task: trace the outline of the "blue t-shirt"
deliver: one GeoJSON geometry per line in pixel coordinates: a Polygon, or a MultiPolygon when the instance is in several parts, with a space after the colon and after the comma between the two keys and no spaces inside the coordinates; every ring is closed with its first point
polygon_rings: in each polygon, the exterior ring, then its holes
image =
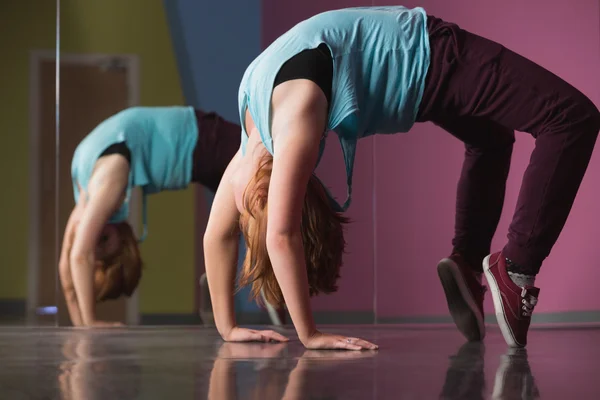
{"type": "MultiPolygon", "coordinates": [[[[322,42],[329,47],[333,60],[332,97],[326,131],[334,130],[338,136],[342,147],[346,167],[348,196],[343,206],[335,203],[340,211],[348,209],[351,199],[353,166],[358,139],[378,133],[407,132],[415,122],[422,96],[429,64],[430,52],[425,10],[421,8],[410,9],[400,6],[383,7],[360,7],[324,12],[300,23],[277,39],[250,64],[242,79],[238,94],[239,112],[242,128],[242,151],[244,153],[248,138],[244,128],[245,110],[249,110],[266,148],[273,155],[273,148],[271,130],[271,100],[275,78],[280,69],[286,61],[304,50],[318,47],[322,42]]],[[[325,134],[321,146],[322,155],[325,134]]]]}
{"type": "Polygon", "coordinates": [[[132,188],[142,186],[144,198],[144,228],[146,232],[146,195],[165,190],[178,190],[188,186],[192,176],[193,153],[198,139],[198,130],[194,108],[176,106],[174,107],[133,107],[120,112],[100,123],[76,148],[72,162],[71,171],[75,202],[79,199],[78,184],[86,191],[95,165],[100,155],[112,144],[125,142],[131,154],[130,170],[125,202],[111,218],[109,222],[120,222],[126,220],[129,214],[129,202],[132,188]]]}

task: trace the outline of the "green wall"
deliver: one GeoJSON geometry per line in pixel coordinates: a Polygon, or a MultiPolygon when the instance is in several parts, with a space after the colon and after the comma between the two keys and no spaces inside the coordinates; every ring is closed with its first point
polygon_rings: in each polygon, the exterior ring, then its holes
{"type": "Polygon", "coordinates": [[[29,179],[29,53],[31,49],[54,49],[55,11],[54,1],[24,1],[2,1],[0,8],[0,46],[2,57],[2,72],[0,76],[0,148],[3,149],[0,159],[0,180],[2,184],[2,191],[0,197],[0,276],[0,299],[25,299],[27,290],[29,179]]]}
{"type": "MultiPolygon", "coordinates": [[[[3,215],[0,227],[0,239],[6,248],[1,265],[0,296],[7,298],[24,298],[26,294],[28,179],[28,88],[28,49],[52,49],[54,41],[54,2],[35,2],[35,12],[32,12],[32,1],[11,2],[2,6],[3,31],[10,30],[0,36],[4,49],[11,47],[3,62],[6,73],[0,75],[4,95],[0,99],[0,123],[1,141],[12,150],[0,159],[0,171],[4,184],[12,188],[0,196],[0,211],[3,215]],[[7,242],[12,239],[9,252],[7,242]]],[[[89,1],[63,0],[61,14],[61,52],[77,54],[94,53],[117,53],[138,54],[140,61],[140,105],[151,106],[183,104],[183,97],[162,0],[115,0],[89,1]]],[[[145,313],[189,313],[193,311],[194,278],[193,265],[193,190],[188,190],[155,195],[149,198],[149,237],[141,247],[146,267],[140,289],[140,312],[145,313]]]]}

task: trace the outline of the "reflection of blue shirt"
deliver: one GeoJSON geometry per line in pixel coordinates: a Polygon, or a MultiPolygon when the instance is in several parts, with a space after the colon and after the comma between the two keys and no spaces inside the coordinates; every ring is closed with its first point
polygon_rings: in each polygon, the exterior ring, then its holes
{"type": "Polygon", "coordinates": [[[267,150],[273,155],[271,128],[271,99],[275,77],[284,63],[303,50],[315,48],[323,42],[330,48],[334,63],[332,94],[327,130],[334,130],[340,139],[346,166],[348,190],[348,198],[340,210],[344,210],[350,205],[354,159],[357,139],[377,133],[407,132],[414,124],[423,93],[426,74],[429,66],[430,49],[426,23],[426,12],[421,8],[408,9],[401,6],[383,7],[361,7],[324,12],[298,24],[274,42],[252,62],[244,74],[239,91],[239,112],[242,123],[242,149],[244,153],[248,135],[244,131],[244,115],[248,107],[267,150]]]}
{"type": "Polygon", "coordinates": [[[125,202],[111,218],[109,222],[120,222],[128,219],[129,209],[128,205],[133,187],[139,186],[143,188],[144,200],[144,227],[146,227],[145,195],[165,190],[183,189],[190,183],[192,175],[193,152],[198,138],[198,129],[194,109],[190,107],[133,107],[120,112],[101,123],[78,145],[73,157],[71,171],[75,201],[78,202],[79,194],[78,183],[86,191],[97,159],[109,146],[116,143],[125,142],[131,153],[131,164],[125,202]]]}

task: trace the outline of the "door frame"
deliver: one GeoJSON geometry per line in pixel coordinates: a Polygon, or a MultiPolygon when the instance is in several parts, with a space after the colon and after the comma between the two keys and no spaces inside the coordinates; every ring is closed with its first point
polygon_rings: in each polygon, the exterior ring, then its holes
{"type": "MultiPolygon", "coordinates": [[[[40,146],[40,111],[39,107],[41,63],[47,61],[56,61],[56,52],[52,50],[34,50],[30,52],[29,63],[29,197],[29,221],[27,299],[27,325],[34,324],[37,308],[44,305],[38,304],[39,276],[39,257],[41,244],[39,211],[41,203],[40,195],[42,182],[39,172],[41,151],[40,146]]],[[[72,64],[97,66],[118,59],[127,71],[128,99],[128,107],[137,106],[140,102],[140,61],[138,56],[133,54],[113,54],[91,53],[81,54],[60,52],[60,62],[72,64]]],[[[141,223],[141,193],[139,189],[133,191],[130,206],[129,222],[136,232],[139,228],[141,223]]],[[[126,300],[126,320],[128,325],[140,325],[138,289],[132,296],[126,300]]],[[[56,262],[58,264],[58,256],[56,262]]]]}

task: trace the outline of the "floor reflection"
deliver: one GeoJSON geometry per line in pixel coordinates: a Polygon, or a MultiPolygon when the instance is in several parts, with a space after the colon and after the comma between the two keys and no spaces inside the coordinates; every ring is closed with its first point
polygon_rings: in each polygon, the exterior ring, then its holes
{"type": "MultiPolygon", "coordinates": [[[[485,374],[484,367],[485,345],[481,343],[465,343],[450,357],[449,364],[440,400],[452,400],[465,399],[482,400],[487,398],[485,374]]],[[[526,349],[508,349],[507,353],[500,357],[500,363],[497,369],[493,383],[491,398],[495,400],[506,400],[510,399],[531,400],[540,398],[539,391],[536,385],[529,363],[526,349]]]]}
{"type": "Polygon", "coordinates": [[[100,336],[91,336],[81,331],[67,337],[62,347],[62,354],[64,358],[59,367],[58,384],[62,400],[87,400],[117,398],[137,398],[140,393],[142,374],[142,369],[132,347],[123,341],[115,342],[102,340],[100,336]]]}
{"type": "Polygon", "coordinates": [[[212,400],[236,400],[240,398],[256,400],[269,399],[296,400],[305,399],[308,392],[312,398],[325,399],[337,399],[336,390],[331,384],[331,377],[327,375],[327,370],[335,369],[340,370],[344,362],[352,360],[356,361],[374,357],[377,352],[352,352],[316,351],[306,350],[296,361],[288,358],[288,344],[260,344],[224,343],[219,350],[211,374],[208,392],[208,398],[212,400]],[[238,397],[236,380],[237,364],[245,362],[243,360],[252,361],[254,378],[248,379],[251,385],[241,388],[243,395],[238,397]],[[318,364],[319,368],[315,369],[318,364]]]}
{"type": "Polygon", "coordinates": [[[538,389],[528,361],[527,351],[524,349],[509,349],[507,353],[501,357],[501,361],[495,377],[492,398],[500,400],[503,399],[520,399],[527,400],[540,398],[540,393],[538,389]]]}
{"type": "MultiPolygon", "coordinates": [[[[499,332],[491,331],[484,344],[464,343],[460,335],[452,329],[413,329],[385,326],[330,328],[335,333],[346,332],[379,343],[380,349],[374,352],[308,351],[296,340],[283,344],[223,343],[214,330],[199,328],[152,328],[97,330],[2,328],[0,332],[0,399],[65,399],[80,400],[103,399],[213,399],[217,400],[326,399],[442,399],[447,400],[468,399],[600,399],[600,382],[595,375],[600,365],[600,330],[533,330],[529,350],[507,349],[499,332]]],[[[293,338],[292,332],[284,331],[286,335],[293,338]]]]}

